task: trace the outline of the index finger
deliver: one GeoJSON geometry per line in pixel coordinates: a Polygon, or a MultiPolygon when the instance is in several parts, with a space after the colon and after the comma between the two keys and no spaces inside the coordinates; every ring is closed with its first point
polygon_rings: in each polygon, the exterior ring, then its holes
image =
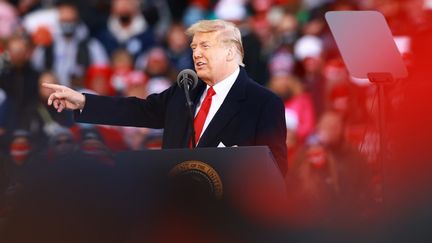
{"type": "Polygon", "coordinates": [[[42,85],[43,87],[52,89],[56,91],[60,91],[64,90],[64,87],[62,85],[47,83],[42,83],[42,85]]]}

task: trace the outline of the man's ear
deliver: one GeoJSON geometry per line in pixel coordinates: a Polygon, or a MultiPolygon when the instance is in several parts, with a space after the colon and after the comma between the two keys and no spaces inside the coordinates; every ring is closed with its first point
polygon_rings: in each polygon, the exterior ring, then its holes
{"type": "Polygon", "coordinates": [[[228,50],[226,60],[229,62],[233,61],[235,58],[235,52],[233,47],[229,47],[228,50]]]}

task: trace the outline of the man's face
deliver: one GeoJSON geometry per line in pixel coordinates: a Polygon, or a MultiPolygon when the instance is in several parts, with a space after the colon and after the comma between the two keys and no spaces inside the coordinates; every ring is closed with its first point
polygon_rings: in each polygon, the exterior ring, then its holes
{"type": "Polygon", "coordinates": [[[183,26],[179,25],[173,25],[168,33],[167,39],[169,47],[175,52],[181,52],[185,49],[187,48],[188,40],[187,36],[184,34],[185,30],[183,26]]]}
{"type": "Polygon", "coordinates": [[[112,8],[111,10],[112,14],[121,16],[128,15],[134,15],[139,8],[139,2],[136,0],[114,0],[112,3],[112,8]]]}
{"type": "Polygon", "coordinates": [[[17,137],[12,141],[10,149],[10,153],[13,159],[13,163],[19,166],[23,165],[27,159],[31,148],[29,140],[25,137],[17,137]]]}
{"type": "Polygon", "coordinates": [[[155,48],[149,51],[148,57],[146,71],[150,76],[164,75],[164,74],[169,68],[169,62],[163,49],[157,48],[155,48]]]}
{"type": "Polygon", "coordinates": [[[62,134],[57,137],[54,146],[55,144],[54,148],[57,154],[65,154],[73,151],[75,144],[72,138],[68,135],[62,134]]]}
{"type": "Polygon", "coordinates": [[[63,6],[58,9],[59,17],[59,21],[63,23],[63,22],[70,23],[74,23],[78,21],[78,14],[76,9],[70,6],[63,6]]]}
{"type": "Polygon", "coordinates": [[[28,60],[30,56],[30,49],[26,40],[22,39],[13,39],[8,43],[8,47],[7,50],[12,64],[19,67],[24,65],[28,60]]]}
{"type": "Polygon", "coordinates": [[[213,85],[225,78],[229,68],[227,64],[228,47],[227,47],[218,41],[218,32],[200,33],[199,32],[194,35],[191,46],[193,53],[193,57],[195,69],[197,73],[198,77],[208,84],[213,85]]]}
{"type": "Polygon", "coordinates": [[[66,37],[73,37],[76,30],[78,22],[78,13],[76,9],[74,7],[70,6],[63,6],[59,8],[59,16],[60,26],[62,34],[66,37]]]}

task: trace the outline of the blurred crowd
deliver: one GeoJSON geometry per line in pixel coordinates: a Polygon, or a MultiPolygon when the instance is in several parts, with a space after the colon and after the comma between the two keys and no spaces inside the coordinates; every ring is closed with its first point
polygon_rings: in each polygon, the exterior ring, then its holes
{"type": "MultiPolygon", "coordinates": [[[[382,192],[380,169],[377,159],[378,145],[376,87],[368,81],[350,77],[323,16],[329,10],[378,10],[384,15],[393,33],[396,43],[409,70],[415,60],[412,54],[416,47],[415,36],[431,28],[432,1],[424,0],[217,0],[110,0],[63,1],[59,0],[0,0],[0,227],[11,208],[14,193],[22,186],[23,175],[35,155],[43,154],[47,166],[61,159],[64,154],[75,151],[97,158],[104,166],[115,166],[111,157],[114,152],[160,148],[163,131],[145,128],[117,127],[74,123],[72,111],[57,112],[45,103],[51,91],[41,87],[43,82],[65,85],[84,92],[113,96],[135,96],[143,98],[152,93],[160,92],[174,84],[178,72],[187,68],[194,69],[188,37],[184,33],[186,28],[198,20],[220,18],[236,23],[242,31],[246,70],[255,81],[267,87],[281,97],[285,103],[289,171],[286,180],[292,201],[299,200],[306,209],[298,212],[309,212],[311,217],[323,217],[324,208],[333,206],[335,201],[360,208],[366,212],[370,205],[380,203],[382,192]]],[[[398,84],[385,90],[390,98],[386,102],[390,116],[400,102],[403,86],[398,84]]]]}

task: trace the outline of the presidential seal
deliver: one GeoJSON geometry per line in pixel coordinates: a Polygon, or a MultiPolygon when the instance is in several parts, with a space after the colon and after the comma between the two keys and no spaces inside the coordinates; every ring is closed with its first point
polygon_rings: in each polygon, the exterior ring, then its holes
{"type": "Polygon", "coordinates": [[[213,195],[217,199],[221,199],[223,195],[223,186],[221,178],[214,168],[203,162],[190,160],[192,161],[186,161],[181,163],[177,165],[169,172],[169,176],[173,178],[188,178],[189,182],[191,180],[198,184],[202,187],[207,188],[208,192],[213,195]]]}

